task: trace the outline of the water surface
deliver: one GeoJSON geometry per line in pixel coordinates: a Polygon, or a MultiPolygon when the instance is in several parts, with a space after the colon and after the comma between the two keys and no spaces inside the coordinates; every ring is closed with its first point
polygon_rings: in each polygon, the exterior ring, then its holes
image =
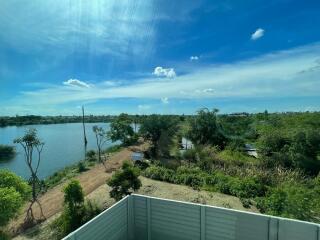
{"type": "MultiPolygon", "coordinates": [[[[69,123],[65,124],[37,125],[15,126],[6,127],[4,128],[0,128],[0,144],[7,144],[16,146],[17,155],[9,161],[5,162],[0,162],[0,168],[6,168],[27,179],[30,175],[29,171],[25,162],[23,150],[21,146],[12,143],[15,138],[23,136],[26,130],[30,128],[35,128],[37,131],[40,138],[45,143],[42,154],[42,161],[41,161],[38,173],[40,178],[44,178],[52,174],[58,170],[84,159],[84,144],[82,123],[69,123]]],[[[88,123],[86,126],[88,145],[87,150],[93,149],[96,150],[95,137],[92,128],[95,125],[102,126],[104,129],[109,130],[109,123],[88,123]]],[[[116,143],[107,142],[104,146],[106,148],[116,144],[116,143]]]]}

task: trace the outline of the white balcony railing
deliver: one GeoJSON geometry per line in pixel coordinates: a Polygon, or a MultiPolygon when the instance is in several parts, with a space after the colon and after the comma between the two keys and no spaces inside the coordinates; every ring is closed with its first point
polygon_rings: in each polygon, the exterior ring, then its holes
{"type": "Polygon", "coordinates": [[[134,194],[123,199],[66,237],[65,240],[164,240],[253,240],[320,240],[320,225],[312,223],[246,212],[216,207],[150,197],[134,194]]]}

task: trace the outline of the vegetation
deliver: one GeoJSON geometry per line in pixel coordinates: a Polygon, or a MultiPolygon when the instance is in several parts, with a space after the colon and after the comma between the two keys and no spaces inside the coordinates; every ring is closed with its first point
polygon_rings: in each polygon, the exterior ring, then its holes
{"type": "Polygon", "coordinates": [[[0,162],[3,161],[9,160],[15,156],[16,152],[15,153],[15,148],[12,146],[4,145],[0,144],[0,162]]]}
{"type": "Polygon", "coordinates": [[[57,240],[59,237],[61,238],[79,227],[83,224],[88,221],[101,212],[101,210],[96,205],[89,201],[85,202],[84,198],[84,194],[81,186],[78,180],[71,180],[69,184],[65,186],[63,190],[64,194],[64,209],[62,215],[54,222],[52,227],[55,228],[56,232],[61,234],[61,236],[57,236],[57,240]]]}
{"type": "Polygon", "coordinates": [[[217,116],[218,111],[219,110],[215,109],[211,111],[207,109],[202,109],[198,111],[198,115],[190,120],[190,129],[187,136],[194,144],[201,145],[205,145],[207,144],[217,146],[222,149],[226,146],[227,139],[225,136],[220,123],[217,116]]]}
{"type": "Polygon", "coordinates": [[[138,138],[137,134],[135,134],[133,127],[130,125],[133,123],[127,114],[120,114],[116,119],[111,122],[110,126],[110,130],[108,133],[109,138],[114,142],[117,141],[121,141],[121,143],[125,146],[127,146],[133,144],[137,142],[138,138]]]}
{"type": "Polygon", "coordinates": [[[44,143],[38,138],[37,133],[35,129],[29,129],[23,137],[15,139],[14,142],[20,144],[24,150],[25,158],[26,163],[30,171],[31,175],[29,181],[32,187],[32,197],[29,208],[28,208],[26,217],[26,221],[31,223],[35,221],[34,215],[33,214],[33,210],[32,206],[37,203],[41,211],[41,217],[46,218],[43,214],[40,202],[38,201],[38,197],[41,191],[42,186],[42,182],[40,180],[37,175],[41,160],[41,153],[43,149],[44,143]],[[34,158],[34,152],[37,155],[34,158]]]}
{"type": "Polygon", "coordinates": [[[102,163],[106,170],[105,159],[104,155],[103,157],[102,154],[102,150],[103,146],[106,142],[108,140],[107,138],[107,134],[105,130],[101,127],[95,126],[93,126],[93,131],[95,135],[96,139],[96,143],[98,151],[98,159],[99,163],[102,163]]]}
{"type": "Polygon", "coordinates": [[[124,196],[129,195],[134,191],[138,190],[141,186],[141,182],[138,177],[140,173],[139,169],[133,166],[132,163],[128,162],[124,162],[122,166],[121,170],[116,171],[113,175],[111,179],[107,181],[107,183],[112,189],[110,192],[110,197],[111,197],[118,201],[119,200],[123,198],[124,196]]]}
{"type": "MultiPolygon", "coordinates": [[[[197,116],[193,117],[188,116],[184,121],[179,120],[178,127],[170,137],[169,142],[173,143],[170,153],[170,160],[159,155],[153,158],[152,164],[144,170],[142,174],[147,177],[162,181],[191,186],[195,189],[203,189],[211,191],[217,191],[239,197],[245,207],[255,204],[261,212],[279,216],[295,218],[309,221],[320,222],[320,205],[318,199],[320,199],[319,183],[320,159],[320,113],[273,113],[247,114],[217,115],[217,110],[211,111],[204,109],[199,111],[197,116]],[[180,143],[174,139],[183,137],[190,138],[196,147],[192,149],[180,151],[174,150],[180,148],[180,143]],[[258,158],[254,158],[246,154],[244,146],[245,142],[257,146],[258,158]]],[[[159,129],[155,129],[154,135],[161,134],[159,129]]],[[[177,119],[173,115],[172,119],[177,119]]]]}
{"type": "Polygon", "coordinates": [[[177,118],[168,116],[156,115],[150,115],[143,120],[140,129],[140,134],[147,140],[151,141],[152,146],[151,147],[151,157],[168,157],[170,148],[173,143],[173,137],[177,129],[178,123],[177,118]]]}
{"type": "MultiPolygon", "coordinates": [[[[29,125],[40,124],[51,124],[72,123],[78,123],[82,122],[82,116],[38,116],[34,115],[18,116],[18,115],[14,117],[0,117],[0,127],[11,126],[29,125]]],[[[114,116],[98,116],[88,115],[90,116],[85,116],[85,122],[88,123],[107,122],[111,122],[114,118],[114,116]]]]}
{"type": "Polygon", "coordinates": [[[30,194],[30,188],[28,184],[24,180],[13,173],[7,170],[0,170],[0,227],[0,237],[5,238],[6,234],[2,231],[4,226],[14,217],[18,214],[24,202],[29,198],[30,194]]]}

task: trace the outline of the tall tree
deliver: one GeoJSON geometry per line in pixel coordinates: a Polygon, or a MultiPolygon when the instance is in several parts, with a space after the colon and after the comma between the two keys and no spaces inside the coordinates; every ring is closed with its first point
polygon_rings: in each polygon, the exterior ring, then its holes
{"type": "Polygon", "coordinates": [[[227,139],[223,131],[221,124],[219,123],[217,115],[218,111],[217,109],[210,110],[206,108],[199,110],[197,116],[196,116],[190,120],[190,128],[188,134],[188,138],[194,143],[198,145],[210,145],[219,146],[220,148],[224,148],[227,142],[227,139]]]}
{"type": "Polygon", "coordinates": [[[42,184],[37,175],[41,160],[41,154],[43,149],[44,143],[38,138],[36,129],[30,129],[26,131],[24,136],[14,140],[14,143],[20,144],[24,150],[25,161],[30,171],[31,175],[29,181],[32,187],[32,198],[29,207],[27,211],[26,220],[33,222],[35,219],[33,212],[33,204],[37,203],[41,211],[41,218],[45,218],[42,209],[41,205],[38,199],[40,193],[42,188],[42,184]],[[34,158],[34,152],[37,155],[34,158]]]}
{"type": "Polygon", "coordinates": [[[131,120],[127,114],[122,113],[112,122],[110,126],[110,130],[108,133],[108,135],[113,142],[120,140],[121,141],[123,145],[127,146],[133,143],[137,140],[136,137],[135,133],[131,125],[131,120]]]}
{"type": "Polygon", "coordinates": [[[103,165],[106,171],[107,169],[107,168],[105,164],[105,157],[106,156],[102,156],[102,150],[103,146],[106,142],[108,140],[106,132],[102,127],[94,126],[93,127],[93,131],[95,135],[96,139],[96,143],[98,152],[98,161],[103,164],[103,165]],[[104,159],[102,159],[103,157],[104,159]]]}
{"type": "Polygon", "coordinates": [[[178,123],[177,119],[171,116],[152,115],[147,117],[143,120],[140,128],[140,132],[145,139],[150,140],[152,145],[151,148],[151,154],[154,156],[152,157],[165,156],[169,153],[169,149],[172,142],[172,139],[177,132],[178,127],[178,123]]]}

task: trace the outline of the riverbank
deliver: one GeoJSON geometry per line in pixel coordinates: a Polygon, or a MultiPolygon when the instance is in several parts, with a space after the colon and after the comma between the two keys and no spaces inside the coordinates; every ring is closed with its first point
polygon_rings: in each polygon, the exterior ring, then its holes
{"type": "MultiPolygon", "coordinates": [[[[55,181],[48,189],[44,194],[40,196],[39,201],[41,205],[44,215],[47,219],[58,213],[62,211],[63,205],[63,195],[62,190],[67,181],[72,178],[78,179],[86,196],[102,185],[105,185],[107,179],[111,176],[112,172],[120,167],[124,161],[130,159],[132,151],[128,148],[125,148],[115,153],[110,156],[106,163],[107,170],[102,164],[93,165],[92,168],[84,172],[73,175],[72,173],[74,169],[70,167],[68,171],[63,170],[70,174],[65,174],[65,177],[61,178],[59,181],[55,181]]],[[[18,218],[17,218],[9,224],[8,229],[13,235],[17,234],[19,231],[19,227],[23,223],[26,212],[29,203],[26,203],[25,207],[18,218]]],[[[36,204],[33,208],[33,211],[36,218],[40,218],[40,208],[36,204]]]]}
{"type": "MultiPolygon", "coordinates": [[[[56,172],[52,175],[45,179],[44,178],[45,191],[46,191],[56,186],[65,181],[73,178],[93,168],[98,164],[96,156],[92,157],[86,157],[86,159],[66,167],[56,172]]],[[[109,157],[114,154],[124,149],[121,145],[115,145],[104,150],[103,153],[109,157]]]]}

